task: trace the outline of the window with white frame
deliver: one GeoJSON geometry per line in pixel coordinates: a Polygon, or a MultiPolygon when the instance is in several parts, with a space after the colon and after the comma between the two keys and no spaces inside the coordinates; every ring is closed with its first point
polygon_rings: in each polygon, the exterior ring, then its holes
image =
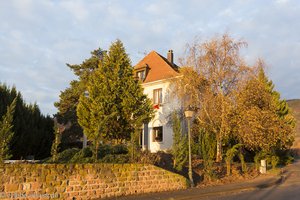
{"type": "Polygon", "coordinates": [[[162,102],[162,97],[163,99],[162,92],[162,88],[158,88],[160,89],[154,89],[153,92],[153,103],[156,104],[161,104],[162,102]]]}
{"type": "Polygon", "coordinates": [[[143,71],[138,71],[136,74],[139,80],[144,81],[146,73],[145,74],[145,70],[141,70],[143,71]]]}

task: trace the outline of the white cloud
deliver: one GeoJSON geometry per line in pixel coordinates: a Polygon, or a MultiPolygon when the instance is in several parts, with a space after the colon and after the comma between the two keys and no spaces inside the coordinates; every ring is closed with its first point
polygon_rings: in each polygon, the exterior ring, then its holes
{"type": "Polygon", "coordinates": [[[122,40],[134,64],[144,56],[142,52],[156,50],[164,56],[168,49],[174,49],[176,60],[184,50],[185,43],[191,41],[197,35],[204,39],[227,31],[236,38],[243,38],[249,42],[249,48],[242,51],[249,62],[254,63],[257,57],[262,57],[270,67],[269,73],[279,91],[287,98],[299,98],[300,72],[299,68],[300,60],[298,55],[300,40],[298,34],[300,30],[300,2],[283,0],[279,1],[226,1],[188,0],[184,2],[177,0],[167,0],[163,1],[155,0],[150,3],[144,1],[138,2],[131,0],[126,1],[118,0],[107,1],[63,0],[59,1],[51,0],[40,1],[26,0],[15,0],[11,1],[0,1],[0,82],[6,82],[11,85],[15,84],[29,102],[37,101],[44,113],[56,113],[53,102],[58,100],[59,91],[66,88],[70,80],[75,79],[71,71],[66,67],[65,63],[77,64],[89,57],[90,51],[99,47],[108,48],[111,42],[118,38],[122,40]]]}
{"type": "Polygon", "coordinates": [[[82,1],[75,0],[77,1],[72,0],[74,1],[63,1],[58,5],[60,6],[72,15],[72,17],[79,21],[84,21],[89,17],[89,13],[86,7],[86,4],[82,1]]]}
{"type": "Polygon", "coordinates": [[[285,4],[289,3],[289,0],[276,0],[277,5],[278,4],[282,4],[280,5],[285,4]]]}
{"type": "Polygon", "coordinates": [[[33,0],[21,0],[23,1],[17,0],[12,0],[12,3],[13,5],[16,9],[18,14],[23,18],[25,17],[26,18],[31,18],[32,16],[33,4],[34,4],[33,0]]]}

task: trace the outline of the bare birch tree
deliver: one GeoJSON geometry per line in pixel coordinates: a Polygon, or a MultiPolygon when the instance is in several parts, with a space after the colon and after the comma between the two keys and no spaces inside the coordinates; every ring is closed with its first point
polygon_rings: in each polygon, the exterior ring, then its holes
{"type": "Polygon", "coordinates": [[[207,131],[216,135],[217,147],[216,161],[219,162],[222,160],[222,140],[230,131],[230,117],[234,98],[232,97],[233,91],[235,91],[240,81],[244,79],[247,74],[250,70],[250,67],[246,65],[240,54],[240,49],[248,45],[242,40],[237,41],[232,38],[229,35],[225,34],[223,36],[214,38],[203,43],[195,42],[187,46],[185,56],[179,61],[182,66],[181,71],[182,76],[175,82],[177,95],[179,96],[185,106],[191,106],[197,108],[198,112],[197,119],[200,125],[207,131]]]}

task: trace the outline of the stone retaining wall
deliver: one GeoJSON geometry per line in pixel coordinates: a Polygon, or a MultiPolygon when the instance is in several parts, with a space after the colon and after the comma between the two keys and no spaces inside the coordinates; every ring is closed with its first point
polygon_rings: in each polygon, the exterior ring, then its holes
{"type": "Polygon", "coordinates": [[[121,196],[126,195],[184,189],[188,187],[188,183],[186,179],[179,175],[151,165],[133,164],[4,164],[0,166],[0,199],[74,199],[78,200],[121,196]]]}

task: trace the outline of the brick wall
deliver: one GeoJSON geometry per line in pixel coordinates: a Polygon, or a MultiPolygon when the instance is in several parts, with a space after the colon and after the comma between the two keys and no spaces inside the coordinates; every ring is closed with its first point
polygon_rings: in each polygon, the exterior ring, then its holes
{"type": "Polygon", "coordinates": [[[0,199],[71,199],[75,196],[75,200],[112,197],[135,194],[183,189],[188,188],[187,180],[181,176],[151,165],[133,164],[6,164],[0,166],[0,199]]]}

